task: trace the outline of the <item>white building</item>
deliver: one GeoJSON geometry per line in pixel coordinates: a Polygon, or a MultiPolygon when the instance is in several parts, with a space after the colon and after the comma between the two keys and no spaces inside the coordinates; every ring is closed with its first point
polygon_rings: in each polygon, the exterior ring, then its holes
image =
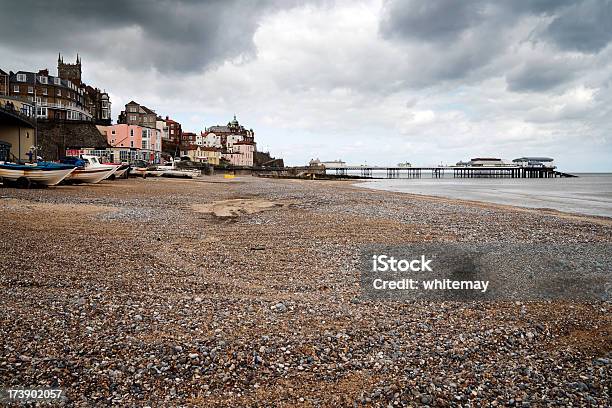
{"type": "Polygon", "coordinates": [[[554,163],[554,159],[547,157],[522,157],[513,160],[513,164],[523,167],[540,167],[553,168],[555,167],[554,163]]]}

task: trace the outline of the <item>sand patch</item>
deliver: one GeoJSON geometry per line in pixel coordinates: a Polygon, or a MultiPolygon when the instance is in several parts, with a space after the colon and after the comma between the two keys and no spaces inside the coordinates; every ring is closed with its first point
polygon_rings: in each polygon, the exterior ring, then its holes
{"type": "Polygon", "coordinates": [[[222,218],[253,214],[285,206],[285,204],[262,199],[231,199],[227,200],[218,201],[208,204],[200,204],[192,205],[192,209],[197,212],[204,213],[211,213],[218,217],[222,218]]]}

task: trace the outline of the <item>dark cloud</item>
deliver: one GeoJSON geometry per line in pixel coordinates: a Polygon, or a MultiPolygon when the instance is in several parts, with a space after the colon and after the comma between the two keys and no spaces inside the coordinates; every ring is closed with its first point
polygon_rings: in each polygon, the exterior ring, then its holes
{"type": "Polygon", "coordinates": [[[295,6],[295,1],[269,0],[258,0],[245,2],[236,0],[190,1],[128,1],[118,0],[94,2],[61,0],[50,3],[39,1],[4,2],[0,16],[0,38],[11,39],[3,46],[33,52],[63,50],[72,55],[80,49],[81,53],[97,59],[106,55],[114,55],[115,64],[125,65],[134,70],[152,68],[162,72],[188,72],[197,71],[223,60],[252,55],[254,48],[252,39],[261,17],[268,11],[295,6]]]}
{"type": "Polygon", "coordinates": [[[612,39],[612,0],[592,0],[581,2],[563,10],[560,14],[555,17],[545,31],[544,37],[550,40],[562,49],[578,51],[588,53],[596,53],[605,48],[612,39]]]}
{"type": "Polygon", "coordinates": [[[526,63],[521,65],[506,76],[506,81],[508,85],[508,90],[515,92],[544,92],[552,89],[575,78],[579,68],[576,63],[571,60],[551,59],[553,60],[543,60],[526,63]]]}
{"type": "Polygon", "coordinates": [[[482,1],[474,0],[457,1],[453,0],[429,1],[415,0],[411,1],[386,1],[384,8],[380,28],[383,35],[389,38],[398,38],[425,41],[443,41],[452,40],[474,25],[479,23],[483,17],[482,1]]]}

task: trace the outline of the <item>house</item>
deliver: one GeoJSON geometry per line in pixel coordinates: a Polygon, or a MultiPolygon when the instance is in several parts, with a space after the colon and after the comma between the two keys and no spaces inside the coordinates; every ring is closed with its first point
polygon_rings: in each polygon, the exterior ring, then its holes
{"type": "Polygon", "coordinates": [[[117,123],[120,124],[136,125],[156,129],[157,116],[154,111],[134,101],[131,101],[125,105],[125,110],[120,113],[117,123]]]}
{"type": "Polygon", "coordinates": [[[132,161],[137,159],[144,160],[148,162],[159,163],[161,158],[161,138],[157,129],[137,125],[119,124],[108,126],[99,126],[98,129],[106,138],[110,147],[108,150],[108,157],[115,162],[132,161]]]}
{"type": "Polygon", "coordinates": [[[220,149],[212,147],[201,146],[193,144],[186,147],[186,149],[181,151],[181,156],[188,156],[191,161],[198,162],[203,162],[208,163],[212,165],[219,165],[222,155],[220,149]]]}

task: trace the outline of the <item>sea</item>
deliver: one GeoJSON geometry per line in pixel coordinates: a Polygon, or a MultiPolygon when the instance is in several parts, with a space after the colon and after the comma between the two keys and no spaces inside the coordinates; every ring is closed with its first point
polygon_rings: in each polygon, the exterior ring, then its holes
{"type": "Polygon", "coordinates": [[[428,174],[424,172],[421,178],[378,179],[359,184],[359,186],[374,189],[457,199],[472,200],[500,204],[534,208],[554,209],[565,212],[608,217],[612,217],[612,173],[572,173],[579,177],[570,178],[527,179],[497,178],[453,178],[451,174],[441,178],[433,178],[428,174]]]}

